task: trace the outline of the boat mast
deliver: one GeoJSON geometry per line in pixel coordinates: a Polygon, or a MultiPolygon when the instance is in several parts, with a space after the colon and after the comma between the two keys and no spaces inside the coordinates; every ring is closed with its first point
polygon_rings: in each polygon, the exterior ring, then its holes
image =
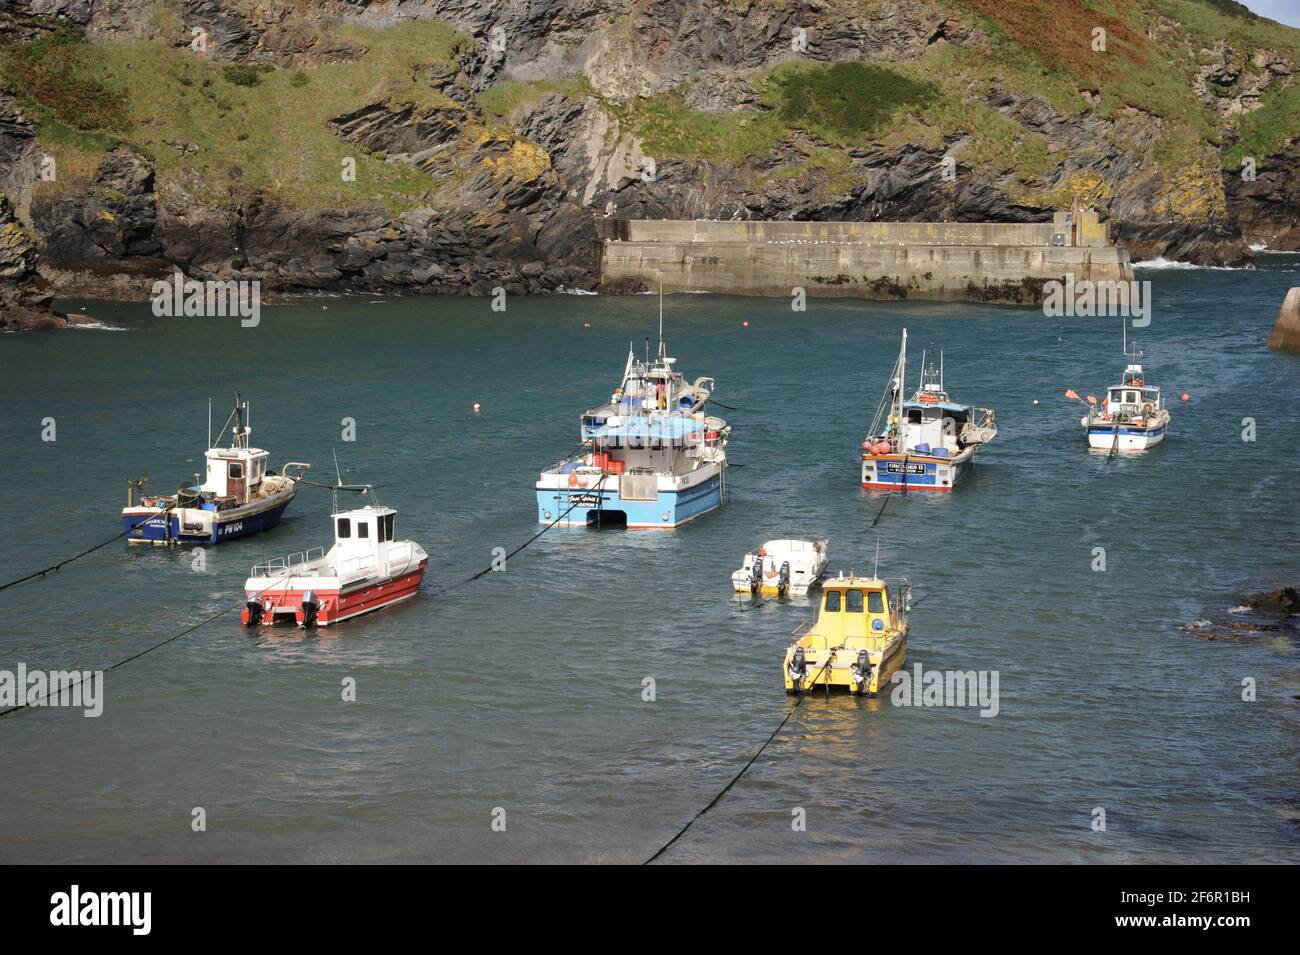
{"type": "Polygon", "coordinates": [[[896,397],[896,420],[901,433],[903,419],[902,408],[905,392],[905,378],[907,331],[904,327],[902,335],[902,342],[899,361],[899,385],[896,397]]]}
{"type": "Polygon", "coordinates": [[[664,360],[665,354],[663,331],[663,291],[662,278],[660,275],[659,288],[659,332],[658,355],[660,361],[664,360]]]}
{"type": "Polygon", "coordinates": [[[242,409],[242,404],[240,394],[236,391],[236,403],[234,411],[235,419],[235,426],[233,434],[233,441],[232,446],[237,448],[240,447],[240,439],[242,432],[242,424],[243,420],[242,409]]]}

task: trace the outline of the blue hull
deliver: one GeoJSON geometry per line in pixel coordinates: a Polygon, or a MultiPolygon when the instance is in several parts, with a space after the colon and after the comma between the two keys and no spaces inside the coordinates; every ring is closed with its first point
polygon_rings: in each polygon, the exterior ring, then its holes
{"type": "Polygon", "coordinates": [[[128,540],[135,542],[192,544],[215,544],[263,532],[277,526],[293,497],[263,510],[223,520],[218,516],[210,533],[203,533],[181,528],[181,515],[173,513],[156,516],[135,515],[123,517],[125,531],[130,532],[128,540]]]}
{"type": "Polygon", "coordinates": [[[868,456],[865,461],[875,464],[874,476],[868,480],[864,475],[863,488],[878,490],[918,490],[951,491],[974,471],[974,457],[961,462],[902,461],[884,460],[868,456]],[[951,480],[947,477],[951,468],[951,480]]]}
{"type": "Polygon", "coordinates": [[[619,514],[626,515],[627,529],[671,529],[682,525],[720,506],[722,502],[721,475],[715,475],[694,487],[678,492],[658,492],[656,500],[625,501],[617,491],[574,488],[575,489],[537,489],[538,523],[549,524],[558,520],[559,526],[589,526],[597,523],[614,525],[623,523],[619,514]]]}

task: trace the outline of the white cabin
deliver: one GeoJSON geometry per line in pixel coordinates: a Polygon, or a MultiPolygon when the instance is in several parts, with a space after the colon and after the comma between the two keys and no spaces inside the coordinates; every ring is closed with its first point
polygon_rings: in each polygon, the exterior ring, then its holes
{"type": "Polygon", "coordinates": [[[1145,385],[1141,364],[1132,363],[1127,366],[1123,378],[1123,384],[1108,388],[1105,410],[1107,414],[1128,417],[1152,414],[1161,410],[1164,406],[1159,389],[1145,385]]]}
{"type": "Polygon", "coordinates": [[[218,497],[231,497],[241,505],[256,498],[258,489],[267,472],[268,452],[260,449],[245,447],[211,448],[206,453],[206,480],[199,486],[202,493],[210,493],[218,497]]]}
{"type": "Polygon", "coordinates": [[[368,505],[360,508],[336,513],[333,517],[335,540],[327,559],[341,582],[361,576],[375,576],[384,577],[403,572],[405,568],[428,555],[410,541],[395,541],[395,509],[384,506],[368,505]]]}

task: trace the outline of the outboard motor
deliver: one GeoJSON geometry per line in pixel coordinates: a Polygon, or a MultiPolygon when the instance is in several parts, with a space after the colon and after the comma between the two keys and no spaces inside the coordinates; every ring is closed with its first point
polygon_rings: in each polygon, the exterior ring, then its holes
{"type": "Polygon", "coordinates": [[[787,598],[790,584],[790,566],[788,561],[784,561],[780,568],[778,578],[778,596],[787,598]]]}
{"type": "Polygon", "coordinates": [[[755,555],[751,569],[750,579],[752,596],[760,596],[762,582],[764,557],[760,555],[755,555]]]}
{"type": "Polygon", "coordinates": [[[803,686],[803,682],[806,678],[807,665],[803,647],[798,647],[795,651],[789,667],[789,675],[796,691],[802,690],[803,686]]]}
{"type": "Polygon", "coordinates": [[[850,667],[852,678],[859,693],[868,693],[872,668],[867,649],[861,649],[856,660],[850,667]]]}
{"type": "Polygon", "coordinates": [[[309,629],[315,627],[320,604],[316,594],[312,591],[307,591],[303,596],[301,607],[303,616],[302,621],[303,627],[309,629]]]}
{"type": "Polygon", "coordinates": [[[265,611],[265,607],[260,598],[253,598],[247,602],[246,606],[245,623],[246,626],[253,627],[260,625],[265,611]]]}

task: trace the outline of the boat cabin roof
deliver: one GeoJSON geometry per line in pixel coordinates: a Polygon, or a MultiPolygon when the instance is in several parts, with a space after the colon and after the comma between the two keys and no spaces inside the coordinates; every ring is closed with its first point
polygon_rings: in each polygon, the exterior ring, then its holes
{"type": "Polygon", "coordinates": [[[689,435],[701,433],[706,430],[704,422],[679,413],[668,413],[657,416],[652,420],[640,414],[626,417],[613,416],[601,425],[586,429],[588,437],[601,438],[611,437],[662,440],[679,440],[689,435]]]}
{"type": "Polygon", "coordinates": [[[824,580],[822,584],[823,590],[865,589],[883,591],[887,589],[886,583],[881,579],[856,576],[840,576],[824,580]]]}
{"type": "Polygon", "coordinates": [[[395,509],[385,506],[367,505],[362,507],[348,510],[335,512],[333,516],[336,518],[345,517],[361,519],[377,516],[383,516],[396,513],[395,509]]]}
{"type": "Polygon", "coordinates": [[[952,412],[968,413],[970,410],[970,406],[961,405],[950,401],[932,402],[924,402],[917,400],[909,400],[902,403],[905,410],[922,409],[934,409],[952,412]]]}
{"type": "Polygon", "coordinates": [[[259,457],[269,457],[269,452],[256,448],[228,447],[230,448],[209,448],[204,457],[210,459],[239,460],[248,460],[259,457]]]}

